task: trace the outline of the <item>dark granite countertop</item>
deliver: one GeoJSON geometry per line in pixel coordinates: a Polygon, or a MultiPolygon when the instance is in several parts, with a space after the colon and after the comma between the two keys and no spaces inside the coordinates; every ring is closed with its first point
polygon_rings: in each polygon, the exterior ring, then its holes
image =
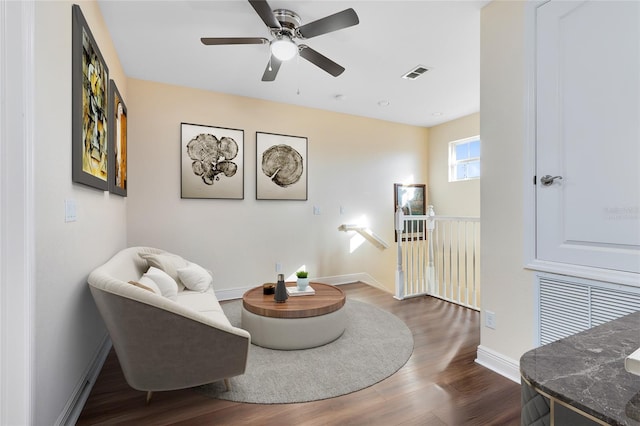
{"type": "Polygon", "coordinates": [[[640,377],[627,372],[624,367],[625,358],[640,347],[640,311],[527,352],[521,357],[520,368],[522,377],[534,387],[547,394],[611,425],[640,425],[640,377]]]}

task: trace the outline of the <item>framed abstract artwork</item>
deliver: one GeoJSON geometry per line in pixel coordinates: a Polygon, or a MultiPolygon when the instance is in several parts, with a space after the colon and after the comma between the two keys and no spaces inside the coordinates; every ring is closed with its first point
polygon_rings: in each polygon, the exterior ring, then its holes
{"type": "Polygon", "coordinates": [[[123,196],[127,196],[127,109],[114,81],[110,80],[110,106],[109,108],[110,114],[109,118],[113,124],[110,133],[110,142],[108,150],[109,174],[109,191],[115,194],[123,196]]]}
{"type": "Polygon", "coordinates": [[[244,199],[244,130],[185,123],[181,123],[181,198],[228,199],[244,199]]]}
{"type": "Polygon", "coordinates": [[[308,200],[308,169],[307,138],[294,136],[257,132],[256,137],[256,200],[308,200]]]}
{"type": "Polygon", "coordinates": [[[109,72],[106,64],[79,6],[73,4],[72,11],[72,181],[103,190],[109,190],[109,159],[108,150],[111,116],[109,109],[109,72]]]}
{"type": "MultiPolygon", "coordinates": [[[[394,215],[397,207],[401,208],[405,216],[416,215],[426,215],[426,184],[394,184],[394,215]]],[[[403,240],[408,239],[421,239],[423,232],[423,221],[419,220],[405,222],[405,228],[403,231],[403,240]]],[[[396,243],[397,241],[397,233],[396,235],[396,243]]]]}

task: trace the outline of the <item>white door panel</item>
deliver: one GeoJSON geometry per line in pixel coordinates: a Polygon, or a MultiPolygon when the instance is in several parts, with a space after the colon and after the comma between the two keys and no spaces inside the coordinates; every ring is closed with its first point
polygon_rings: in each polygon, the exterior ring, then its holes
{"type": "Polygon", "coordinates": [[[539,7],[537,17],[536,122],[536,172],[537,176],[536,199],[536,257],[541,260],[640,273],[640,2],[594,1],[577,2],[551,1],[539,7]],[[541,184],[543,175],[563,176],[548,187],[541,184]]]}

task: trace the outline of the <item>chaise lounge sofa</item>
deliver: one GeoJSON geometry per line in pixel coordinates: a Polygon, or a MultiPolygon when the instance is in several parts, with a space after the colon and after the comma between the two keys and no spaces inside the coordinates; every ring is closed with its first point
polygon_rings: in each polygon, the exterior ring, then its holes
{"type": "Polygon", "coordinates": [[[99,311],[105,323],[127,382],[134,389],[147,391],[147,403],[152,392],[186,388],[222,380],[229,386],[228,378],[239,375],[245,371],[251,335],[246,331],[232,326],[222,310],[211,286],[211,274],[197,265],[163,250],[147,247],[132,247],[120,251],[104,264],[92,271],[88,278],[90,289],[99,311]]]}

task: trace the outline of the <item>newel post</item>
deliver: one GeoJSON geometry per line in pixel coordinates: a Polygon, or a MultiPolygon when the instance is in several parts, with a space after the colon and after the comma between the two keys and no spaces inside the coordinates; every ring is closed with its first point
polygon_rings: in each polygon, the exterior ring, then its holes
{"type": "Polygon", "coordinates": [[[427,220],[428,242],[428,290],[429,294],[434,294],[436,282],[435,277],[434,258],[433,231],[435,228],[435,213],[433,205],[428,205],[427,212],[427,220]]]}
{"type": "Polygon", "coordinates": [[[404,274],[402,260],[402,243],[404,227],[404,214],[402,209],[399,205],[396,206],[395,219],[395,226],[397,245],[397,264],[395,278],[395,298],[401,300],[404,298],[404,274]]]}

